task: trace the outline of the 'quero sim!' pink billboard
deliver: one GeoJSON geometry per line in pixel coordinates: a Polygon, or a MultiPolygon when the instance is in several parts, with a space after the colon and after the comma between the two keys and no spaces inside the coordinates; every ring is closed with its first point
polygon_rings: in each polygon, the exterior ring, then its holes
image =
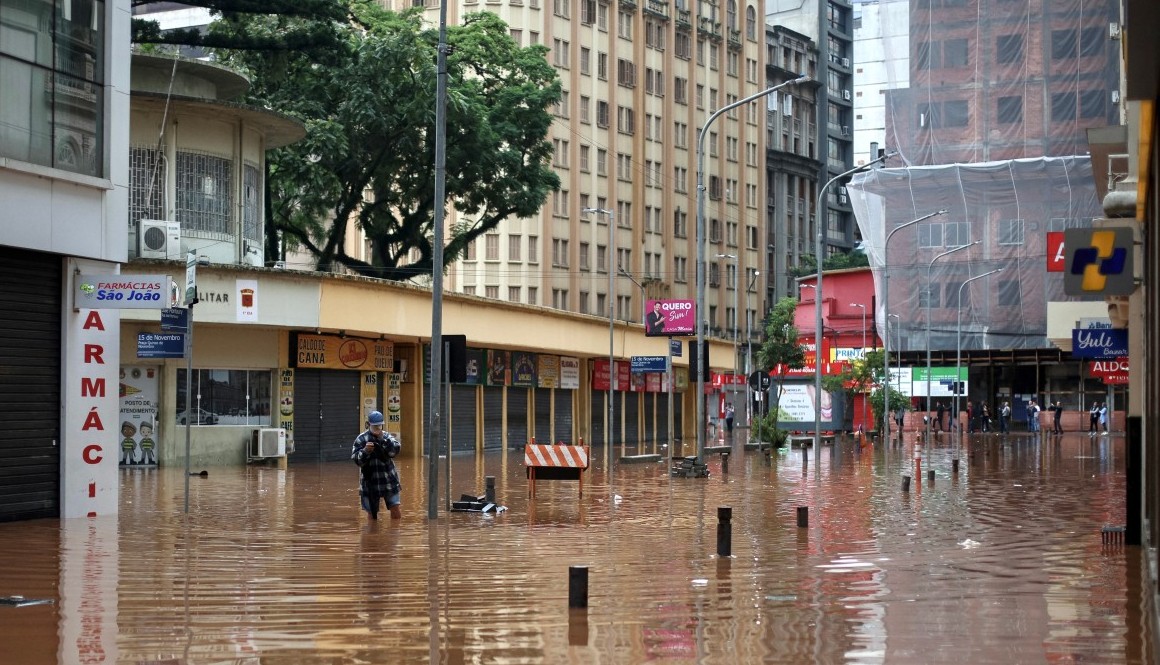
{"type": "Polygon", "coordinates": [[[693,300],[647,300],[647,313],[645,317],[645,331],[648,336],[696,335],[696,326],[695,305],[693,300]]]}

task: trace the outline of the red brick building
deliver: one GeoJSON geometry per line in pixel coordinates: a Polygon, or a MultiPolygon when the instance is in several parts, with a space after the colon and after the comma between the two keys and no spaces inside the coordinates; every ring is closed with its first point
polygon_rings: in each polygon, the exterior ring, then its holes
{"type": "Polygon", "coordinates": [[[886,143],[909,165],[968,163],[1049,156],[1082,155],[1088,152],[1085,129],[1120,124],[1118,3],[1113,0],[913,0],[910,12],[909,87],[886,91],[886,143]]]}

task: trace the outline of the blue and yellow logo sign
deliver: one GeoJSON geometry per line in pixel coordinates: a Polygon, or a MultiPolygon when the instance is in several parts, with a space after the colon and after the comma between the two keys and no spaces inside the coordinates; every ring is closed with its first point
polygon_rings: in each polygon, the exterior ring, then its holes
{"type": "Polygon", "coordinates": [[[1103,228],[1099,229],[1070,229],[1065,232],[1064,244],[1067,255],[1065,277],[1065,293],[1069,295],[1130,295],[1135,289],[1132,261],[1133,249],[1133,234],[1131,228],[1103,228]]]}

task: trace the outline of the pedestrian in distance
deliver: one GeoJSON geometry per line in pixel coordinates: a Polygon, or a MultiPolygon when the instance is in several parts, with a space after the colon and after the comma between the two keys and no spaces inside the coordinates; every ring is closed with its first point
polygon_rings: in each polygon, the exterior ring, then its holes
{"type": "Polygon", "coordinates": [[[991,431],[990,427],[991,421],[989,405],[983,402],[981,412],[981,419],[982,431],[988,433],[991,431]]]}
{"type": "Polygon", "coordinates": [[[1032,399],[1028,404],[1027,408],[1027,412],[1029,427],[1029,431],[1037,433],[1041,431],[1039,418],[1040,408],[1036,400],[1032,399]]]}
{"type": "Polygon", "coordinates": [[[968,400],[966,407],[966,416],[968,427],[968,433],[973,434],[975,430],[975,406],[968,400]]]}
{"type": "Polygon", "coordinates": [[[1089,436],[1093,436],[1098,432],[1099,418],[1099,402],[1093,402],[1093,403],[1089,411],[1089,436]]]}
{"type": "Polygon", "coordinates": [[[1057,400],[1050,407],[1053,412],[1053,433],[1057,433],[1060,434],[1064,432],[1061,424],[1063,409],[1061,402],[1057,400]]]}
{"type": "Polygon", "coordinates": [[[939,402],[937,408],[937,422],[939,431],[944,431],[944,421],[946,414],[947,409],[945,402],[939,402]]]}
{"type": "Polygon", "coordinates": [[[401,444],[395,436],[384,431],[384,417],[380,411],[372,411],[367,418],[365,431],[355,438],[352,448],[351,459],[361,468],[359,492],[362,506],[372,520],[377,519],[380,500],[384,501],[393,519],[401,519],[401,483],[393,458],[397,456],[401,449],[401,444]]]}
{"type": "Polygon", "coordinates": [[[1109,433],[1108,420],[1108,411],[1106,402],[1100,404],[1099,417],[1099,421],[1101,432],[1105,435],[1109,433]]]}
{"type": "Polygon", "coordinates": [[[1000,407],[999,412],[1000,432],[1005,434],[1009,432],[1009,424],[1011,413],[1009,402],[1004,401],[1000,407]]]}
{"type": "Polygon", "coordinates": [[[732,436],[735,417],[735,411],[732,404],[727,404],[725,411],[726,428],[728,433],[732,436]]]}

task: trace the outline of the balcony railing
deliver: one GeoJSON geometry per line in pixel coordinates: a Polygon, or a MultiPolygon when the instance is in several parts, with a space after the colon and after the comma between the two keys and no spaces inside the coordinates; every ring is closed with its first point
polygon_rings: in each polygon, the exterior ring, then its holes
{"type": "Polygon", "coordinates": [[[665,18],[669,18],[669,3],[663,0],[648,0],[645,6],[645,10],[651,13],[665,18]]]}

